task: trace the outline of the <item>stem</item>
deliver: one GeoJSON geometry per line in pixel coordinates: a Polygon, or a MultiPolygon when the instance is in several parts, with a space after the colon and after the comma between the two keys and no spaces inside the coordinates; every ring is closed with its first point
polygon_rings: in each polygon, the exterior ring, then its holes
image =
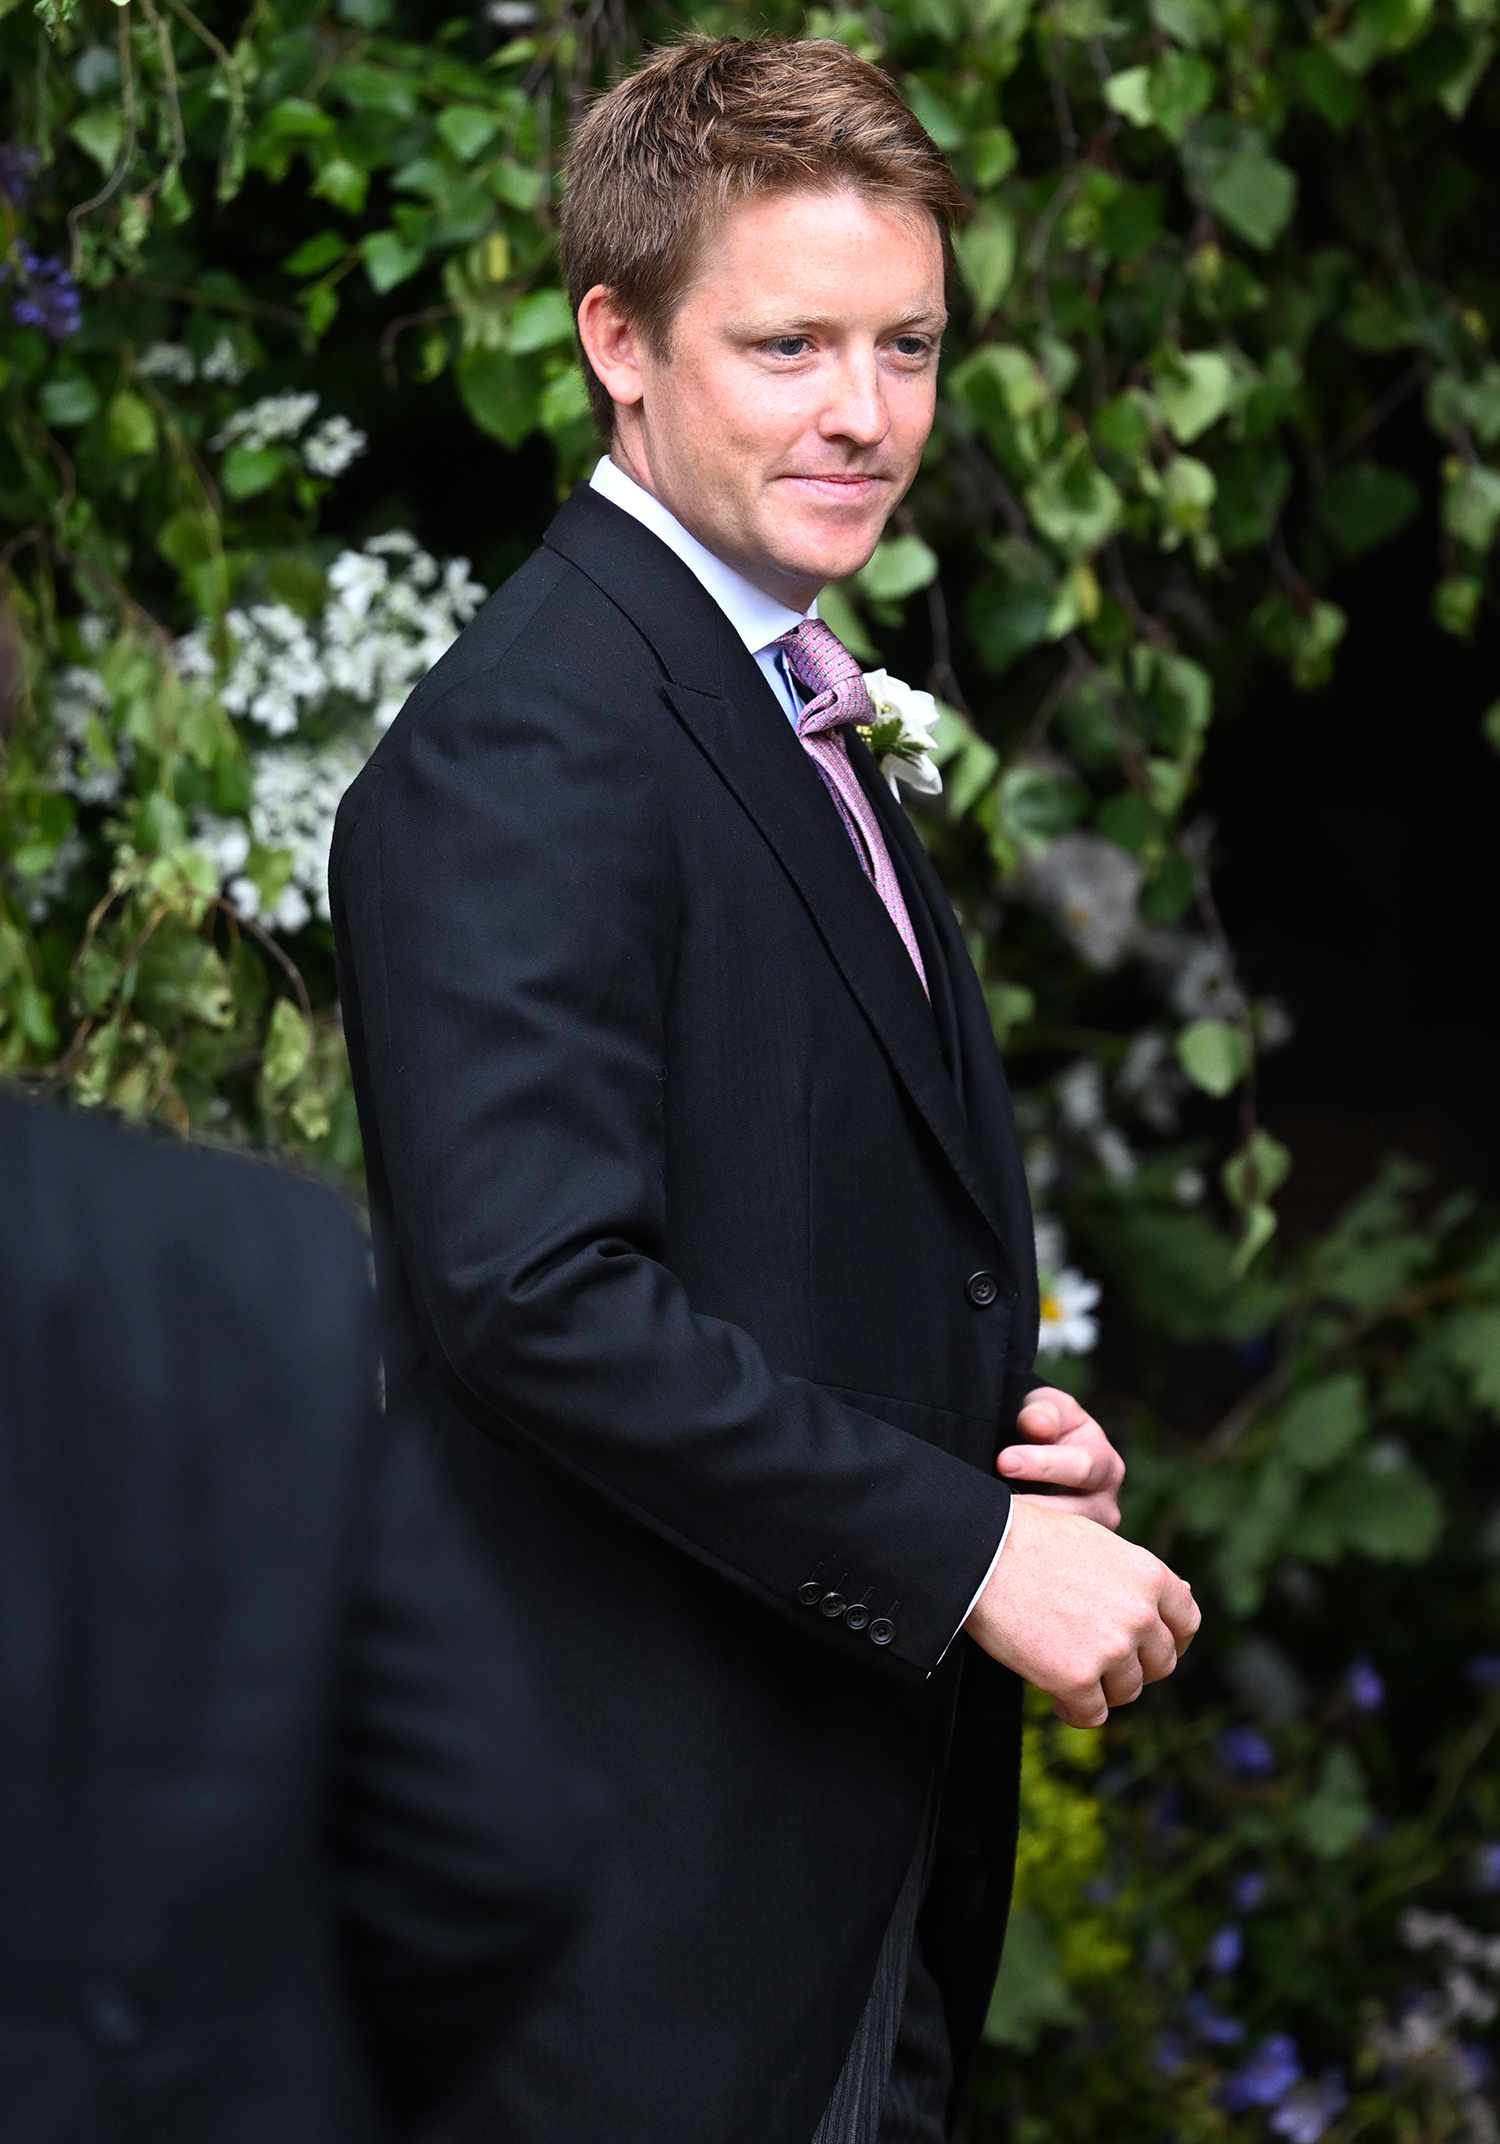
{"type": "Polygon", "coordinates": [[[136,143],[136,112],[135,87],[130,45],[128,7],[119,7],[117,19],[118,58],[121,77],[121,99],[124,128],[120,150],[115,167],[104,185],[93,197],[69,210],[66,221],[70,236],[71,272],[77,277],[82,265],[82,242],[79,226],[83,218],[104,205],[115,195],[123,183],[136,143]]]}

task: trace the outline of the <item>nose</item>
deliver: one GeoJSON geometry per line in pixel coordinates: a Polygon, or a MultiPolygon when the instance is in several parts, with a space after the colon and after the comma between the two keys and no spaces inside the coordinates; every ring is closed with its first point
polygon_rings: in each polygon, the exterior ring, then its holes
{"type": "Polygon", "coordinates": [[[843,438],[866,447],[880,444],[890,430],[890,420],[881,385],[875,350],[849,351],[840,362],[820,419],[820,434],[826,439],[843,438]]]}

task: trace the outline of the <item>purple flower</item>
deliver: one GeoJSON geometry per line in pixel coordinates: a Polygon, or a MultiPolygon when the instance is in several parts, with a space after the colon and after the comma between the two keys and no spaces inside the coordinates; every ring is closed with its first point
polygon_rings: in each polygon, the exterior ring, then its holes
{"type": "Polygon", "coordinates": [[[1231,1890],[1232,1903],[1239,1912],[1248,1914],[1257,1911],[1264,1901],[1268,1887],[1265,1876],[1260,1871],[1251,1871],[1243,1874],[1237,1879],[1231,1890]]]}
{"type": "Polygon", "coordinates": [[[17,208],[24,206],[29,193],[31,179],[38,167],[39,160],[35,152],[21,145],[6,143],[0,145],[0,192],[17,208]]]}
{"type": "Polygon", "coordinates": [[[1350,1700],[1357,1710],[1364,1712],[1378,1711],[1384,1703],[1385,1690],[1382,1678],[1368,1658],[1361,1656],[1350,1665],[1346,1680],[1346,1688],[1350,1700]]]}
{"type": "Polygon", "coordinates": [[[1218,1975],[1230,1974],[1239,1966],[1243,1952],[1243,1940],[1239,1927],[1231,1923],[1220,1928],[1211,1939],[1206,1952],[1205,1961],[1210,1971],[1218,1975]]]}
{"type": "Polygon", "coordinates": [[[1468,1680],[1479,1688],[1489,1690],[1500,1688],[1500,1655],[1490,1654],[1480,1654],[1471,1658],[1465,1667],[1468,1680]]]}
{"type": "Polygon", "coordinates": [[[1459,2042],[1457,2051],[1464,2069],[1468,2089],[1478,2094],[1486,2091],[1495,2076],[1495,2061],[1486,2049],[1473,2042],[1459,2042]]]}
{"type": "Polygon", "coordinates": [[[1270,2128],[1294,2144],[1318,2144],[1328,2126],[1343,2112],[1349,2101],[1339,2071],[1329,2069],[1318,2083],[1306,2083],[1293,2090],[1270,2118],[1270,2128]]]}
{"type": "Polygon", "coordinates": [[[81,301],[77,286],[59,257],[42,258],[24,244],[17,249],[24,280],[22,292],[12,304],[11,315],[18,325],[38,327],[55,341],[61,341],[76,332],[81,323],[81,301]]]}
{"type": "Polygon", "coordinates": [[[1481,1846],[1475,1853],[1475,1881],[1479,1889],[1488,1892],[1500,1891],[1500,1841],[1490,1841],[1481,1846]]]}
{"type": "Polygon", "coordinates": [[[1183,2007],[1183,2020],[1200,2038],[1209,2044],[1223,2046],[1236,2044],[1243,2039],[1243,2027],[1239,2021],[1214,2010],[1205,1996],[1195,1992],[1186,1997],[1183,2007]]]}
{"type": "Polygon", "coordinates": [[[1176,2074],[1184,2068],[1189,2058],[1188,2046],[1180,2034],[1167,2030],[1159,2035],[1153,2055],[1153,2065],[1159,2073],[1170,2076],[1176,2074]]]}
{"type": "Polygon", "coordinates": [[[1225,1769],[1242,1777],[1265,1777],[1275,1770],[1274,1752],[1266,1738],[1256,1730],[1248,1727],[1236,1727],[1228,1730],[1221,1736],[1218,1747],[1220,1760],[1225,1769]]]}
{"type": "Polygon", "coordinates": [[[1275,2034],[1263,2040],[1246,2063],[1227,2080],[1221,2092],[1221,2102],[1229,2112],[1244,2112],[1251,2108],[1276,2106],[1301,2079],[1301,2067],[1294,2041],[1286,2034],[1275,2034]]]}

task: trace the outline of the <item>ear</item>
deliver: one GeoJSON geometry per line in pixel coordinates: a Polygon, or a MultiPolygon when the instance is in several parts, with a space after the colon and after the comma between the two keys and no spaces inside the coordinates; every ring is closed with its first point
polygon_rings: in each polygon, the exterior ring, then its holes
{"type": "Polygon", "coordinates": [[[622,311],[609,287],[598,283],[586,293],[577,311],[577,328],[581,346],[595,374],[616,406],[631,407],[642,402],[645,390],[641,358],[642,342],[638,331],[622,311]]]}

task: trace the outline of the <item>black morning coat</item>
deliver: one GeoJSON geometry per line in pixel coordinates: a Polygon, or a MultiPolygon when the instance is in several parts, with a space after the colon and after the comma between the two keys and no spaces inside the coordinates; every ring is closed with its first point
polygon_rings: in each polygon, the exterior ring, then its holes
{"type": "Polygon", "coordinates": [[[261,1162],[195,1150],[0,1092],[0,2135],[6,2144],[361,2144],[440,2130],[476,2144],[507,2138],[582,1894],[593,1886],[589,1790],[552,1764],[489,1558],[480,1554],[423,1425],[377,1414],[367,1249],[342,1201],[261,1162]],[[473,2127],[447,2114],[448,2103],[472,2092],[473,2127]]]}
{"type": "Polygon", "coordinates": [[[1006,1085],[976,976],[921,843],[860,742],[851,747],[904,883],[934,996],[932,1008],[820,780],[753,658],[685,564],[614,503],[585,487],[417,689],[342,802],[330,869],[341,995],[367,1156],[390,1388],[447,1431],[567,1744],[607,1793],[605,1867],[571,1971],[575,2073],[534,2136],[552,2144],[808,2144],[849,2043],[916,1838],[930,1778],[952,1734],[942,1844],[923,1925],[960,2066],[977,2038],[1002,1936],[1013,1859],[1020,1686],[960,1634],[938,1667],[995,1552],[1009,1504],[993,1464],[1031,1377],[1038,1312],[1030,1215],[1006,1085]]]}

